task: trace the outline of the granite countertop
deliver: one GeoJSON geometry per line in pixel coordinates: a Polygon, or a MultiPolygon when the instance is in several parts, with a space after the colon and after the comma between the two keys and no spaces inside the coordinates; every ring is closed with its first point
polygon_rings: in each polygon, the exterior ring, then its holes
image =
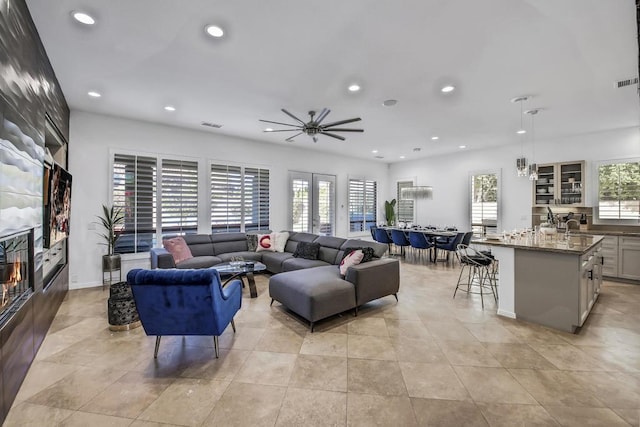
{"type": "Polygon", "coordinates": [[[577,230],[571,229],[570,232],[571,234],[588,235],[612,236],[614,236],[640,237],[640,232],[618,231],[593,230],[577,230]]]}
{"type": "Polygon", "coordinates": [[[479,239],[473,241],[473,243],[527,250],[573,254],[582,254],[587,252],[595,245],[603,240],[603,236],[597,235],[586,235],[588,234],[570,236],[567,240],[563,234],[559,233],[558,234],[540,238],[522,237],[516,239],[496,240],[479,239]]]}

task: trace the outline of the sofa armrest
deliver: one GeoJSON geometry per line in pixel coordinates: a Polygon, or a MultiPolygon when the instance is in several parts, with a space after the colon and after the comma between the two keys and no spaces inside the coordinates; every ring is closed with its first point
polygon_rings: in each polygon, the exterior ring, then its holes
{"type": "Polygon", "coordinates": [[[359,306],[367,302],[389,295],[394,295],[399,291],[400,277],[399,261],[397,259],[385,258],[356,265],[349,268],[345,277],[346,280],[354,284],[356,295],[356,304],[359,306]]]}
{"type": "Polygon", "coordinates": [[[160,268],[161,269],[176,268],[173,256],[164,248],[150,248],[151,264],[151,268],[154,269],[160,268]]]}

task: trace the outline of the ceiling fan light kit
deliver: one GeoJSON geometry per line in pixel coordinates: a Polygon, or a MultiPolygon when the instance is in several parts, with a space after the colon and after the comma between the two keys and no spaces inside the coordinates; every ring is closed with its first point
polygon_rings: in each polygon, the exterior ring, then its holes
{"type": "Polygon", "coordinates": [[[322,124],[323,121],[331,111],[325,107],[316,116],[316,111],[309,111],[310,120],[306,123],[285,109],[280,110],[298,123],[292,124],[260,119],[260,121],[290,127],[290,129],[274,129],[269,132],[298,132],[284,141],[290,142],[298,136],[304,133],[311,137],[314,142],[317,142],[317,135],[324,135],[343,141],[346,138],[334,132],[364,132],[363,129],[342,128],[338,126],[355,122],[360,121],[362,118],[356,118],[341,120],[329,123],[322,124]]]}

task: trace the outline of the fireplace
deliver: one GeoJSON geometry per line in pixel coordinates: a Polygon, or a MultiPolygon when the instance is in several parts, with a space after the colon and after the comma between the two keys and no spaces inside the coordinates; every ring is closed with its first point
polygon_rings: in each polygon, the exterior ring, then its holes
{"type": "Polygon", "coordinates": [[[0,326],[23,306],[22,305],[33,291],[34,286],[33,273],[33,255],[34,251],[33,238],[33,230],[16,234],[0,238],[0,277],[1,283],[0,316],[0,326]]]}

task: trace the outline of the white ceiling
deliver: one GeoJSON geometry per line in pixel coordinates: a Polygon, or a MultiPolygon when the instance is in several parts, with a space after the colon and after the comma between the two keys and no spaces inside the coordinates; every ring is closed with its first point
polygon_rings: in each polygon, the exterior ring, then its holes
{"type": "Polygon", "coordinates": [[[509,100],[520,95],[533,96],[523,107],[544,109],[535,119],[536,140],[640,125],[638,86],[616,89],[613,82],[638,75],[638,42],[634,0],[327,0],[314,2],[303,0],[185,0],[26,0],[70,108],[282,144],[290,144],[372,160],[374,148],[386,163],[460,150],[459,145],[474,149],[503,145],[521,146],[524,137],[514,134],[520,125],[520,107],[509,100]],[[266,126],[257,119],[293,122],[279,110],[283,107],[305,120],[309,111],[325,107],[332,110],[326,122],[361,116],[363,121],[346,126],[364,128],[365,133],[347,133],[345,142],[322,136],[315,145],[307,135],[300,135],[293,144],[284,142],[287,133],[263,133],[266,126]],[[70,11],[87,10],[98,22],[88,28],[73,21],[70,11]],[[206,24],[220,24],[227,34],[219,41],[204,34],[206,24]],[[345,89],[354,80],[364,88],[354,95],[345,89]],[[448,95],[440,92],[441,86],[450,83],[458,88],[448,95]],[[200,126],[205,121],[224,125],[217,130],[200,126]],[[395,107],[382,106],[385,99],[398,99],[395,107]],[[103,94],[98,100],[86,95],[90,89],[103,94]],[[170,114],[162,108],[169,104],[178,109],[170,114]]]}

